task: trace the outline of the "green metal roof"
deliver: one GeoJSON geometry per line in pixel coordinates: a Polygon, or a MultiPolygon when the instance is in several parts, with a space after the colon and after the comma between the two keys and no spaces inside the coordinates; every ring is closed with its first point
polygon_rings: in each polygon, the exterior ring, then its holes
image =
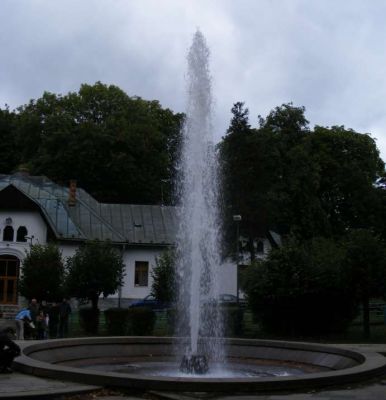
{"type": "Polygon", "coordinates": [[[176,208],[167,206],[120,204],[110,204],[100,203],[81,188],[77,188],[75,206],[69,206],[67,202],[69,194],[68,188],[56,184],[43,176],[31,176],[24,174],[18,173],[13,175],[0,175],[0,192],[11,185],[37,204],[58,239],[82,240],[89,239],[109,240],[119,243],[169,245],[175,243],[176,227],[176,208]]]}

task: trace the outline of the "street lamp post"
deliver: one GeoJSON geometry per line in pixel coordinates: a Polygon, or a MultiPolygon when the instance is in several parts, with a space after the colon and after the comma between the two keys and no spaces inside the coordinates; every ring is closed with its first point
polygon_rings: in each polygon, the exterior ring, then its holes
{"type": "Polygon", "coordinates": [[[236,295],[237,299],[237,303],[239,303],[239,263],[240,259],[239,258],[240,254],[239,243],[239,228],[240,222],[242,219],[241,215],[233,215],[233,220],[236,224],[236,272],[237,270],[236,279],[236,291],[237,291],[236,295]]]}

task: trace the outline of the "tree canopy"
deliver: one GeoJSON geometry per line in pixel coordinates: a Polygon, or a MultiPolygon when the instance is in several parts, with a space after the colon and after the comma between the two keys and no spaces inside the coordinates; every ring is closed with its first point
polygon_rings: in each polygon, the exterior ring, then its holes
{"type": "Polygon", "coordinates": [[[291,104],[285,104],[272,110],[266,118],[259,117],[259,125],[256,129],[251,127],[248,120],[249,112],[242,103],[236,103],[232,109],[233,116],[228,130],[219,146],[224,173],[224,184],[227,207],[228,231],[232,231],[231,214],[242,214],[242,221],[240,228],[241,235],[249,239],[252,259],[254,250],[252,244],[255,238],[265,234],[269,228],[283,235],[306,239],[314,237],[340,237],[350,229],[371,228],[384,233],[385,229],[380,216],[384,216],[385,203],[385,194],[374,186],[375,178],[384,174],[384,164],[380,157],[375,141],[370,135],[359,133],[341,126],[335,126],[328,128],[317,126],[312,130],[308,126],[304,107],[296,107],[291,104]]]}
{"type": "Polygon", "coordinates": [[[121,253],[109,242],[103,242],[95,240],[85,243],[76,250],[75,254],[67,259],[66,267],[67,271],[66,288],[69,294],[78,299],[91,301],[93,309],[97,309],[99,297],[102,293],[105,297],[109,295],[114,294],[123,283],[124,271],[124,266],[121,253]]]}
{"type": "Polygon", "coordinates": [[[31,246],[27,253],[22,265],[22,274],[19,280],[19,291],[21,295],[30,300],[35,297],[38,301],[60,301],[64,293],[64,265],[62,259],[61,252],[55,244],[50,243],[46,245],[35,244],[31,246]]]}
{"type": "Polygon", "coordinates": [[[77,179],[81,186],[101,201],[152,204],[161,203],[161,195],[164,201],[170,201],[171,185],[175,169],[181,125],[183,121],[183,114],[174,114],[171,110],[162,108],[158,101],[148,101],[136,96],[130,97],[118,87],[97,82],[93,85],[83,84],[78,92],[73,92],[63,95],[46,92],[38,99],[18,108],[17,112],[11,113],[7,110],[0,110],[0,124],[2,140],[2,146],[17,148],[18,152],[12,151],[13,160],[4,160],[1,172],[9,173],[20,164],[27,165],[31,174],[44,175],[57,182],[66,184],[71,179],[77,179]]]}

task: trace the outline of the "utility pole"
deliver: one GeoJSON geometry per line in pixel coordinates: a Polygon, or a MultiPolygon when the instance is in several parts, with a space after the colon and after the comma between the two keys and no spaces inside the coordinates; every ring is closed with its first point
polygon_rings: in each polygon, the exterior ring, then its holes
{"type": "Polygon", "coordinates": [[[239,236],[239,226],[242,219],[242,215],[233,215],[233,220],[236,224],[236,272],[237,270],[236,277],[236,288],[237,294],[236,292],[237,301],[237,305],[239,302],[239,263],[240,259],[239,236]]]}

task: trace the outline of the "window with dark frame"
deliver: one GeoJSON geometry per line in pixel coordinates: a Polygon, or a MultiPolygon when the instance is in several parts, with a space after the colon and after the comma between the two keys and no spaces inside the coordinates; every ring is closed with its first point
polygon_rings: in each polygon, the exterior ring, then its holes
{"type": "Polygon", "coordinates": [[[17,231],[16,241],[19,242],[26,242],[27,240],[26,235],[27,237],[28,232],[25,226],[20,226],[17,231]]]}
{"type": "Polygon", "coordinates": [[[135,270],[134,285],[137,286],[148,286],[149,265],[150,264],[146,261],[136,261],[135,264],[135,270]]]}
{"type": "Polygon", "coordinates": [[[8,241],[12,242],[14,239],[14,230],[12,226],[6,226],[3,231],[3,241],[8,241]]]}

